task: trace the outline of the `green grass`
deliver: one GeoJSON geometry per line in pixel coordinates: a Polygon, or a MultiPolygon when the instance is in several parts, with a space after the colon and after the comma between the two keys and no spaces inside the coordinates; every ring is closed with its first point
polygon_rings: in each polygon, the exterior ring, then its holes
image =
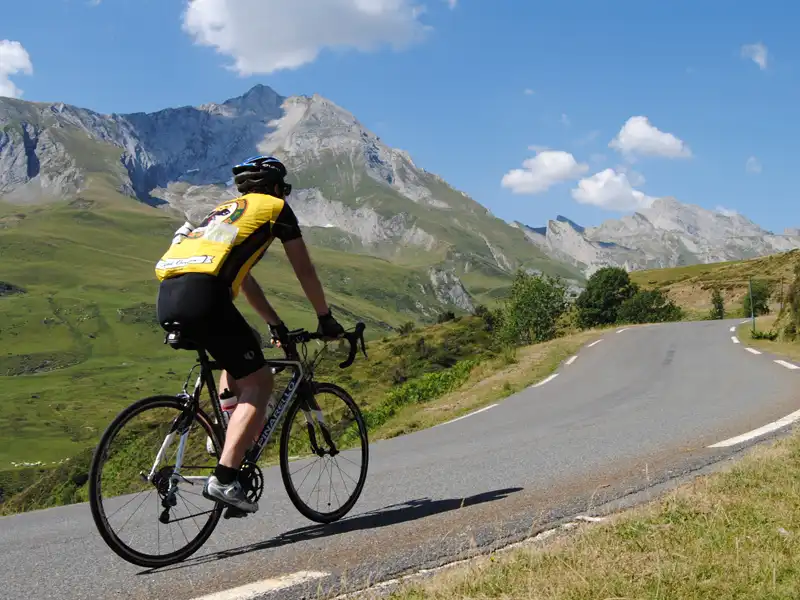
{"type": "Polygon", "coordinates": [[[797,558],[800,548],[800,437],[796,434],[770,447],[756,450],[727,472],[701,477],[654,502],[610,518],[609,522],[586,527],[543,548],[529,547],[478,559],[466,565],[445,571],[424,582],[406,585],[389,596],[395,600],[511,599],[552,600],[669,599],[793,599],[800,596],[800,569],[797,558]]]}

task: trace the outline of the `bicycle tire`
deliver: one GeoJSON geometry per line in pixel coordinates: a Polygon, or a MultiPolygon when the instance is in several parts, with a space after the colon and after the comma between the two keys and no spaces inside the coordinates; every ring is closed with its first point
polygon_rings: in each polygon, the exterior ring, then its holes
{"type": "Polygon", "coordinates": [[[282,477],[286,491],[295,508],[305,517],[315,522],[325,524],[331,523],[340,519],[350,511],[360,496],[366,481],[369,458],[369,448],[367,428],[360,409],[349,393],[342,388],[332,383],[314,382],[313,387],[315,395],[321,392],[330,393],[336,396],[344,402],[352,412],[358,427],[361,444],[362,464],[358,481],[355,490],[348,500],[337,510],[327,513],[320,512],[305,504],[300,497],[291,480],[291,474],[289,470],[289,433],[291,425],[302,405],[302,400],[298,397],[292,404],[283,423],[280,444],[280,464],[282,477]]]}
{"type": "MultiPolygon", "coordinates": [[[[181,562],[196,552],[208,539],[216,527],[222,515],[224,507],[220,502],[216,503],[208,522],[196,537],[184,547],[171,553],[163,555],[155,555],[139,552],[126,545],[110,527],[101,500],[101,482],[102,466],[107,457],[109,443],[113,440],[128,421],[149,409],[166,408],[183,409],[184,401],[175,396],[160,395],[145,398],[133,403],[117,415],[105,431],[94,452],[89,471],[89,503],[94,522],[103,540],[116,554],[128,562],[146,568],[158,568],[181,562]]],[[[219,429],[199,407],[194,418],[213,441],[219,453],[222,448],[219,429]]]]}

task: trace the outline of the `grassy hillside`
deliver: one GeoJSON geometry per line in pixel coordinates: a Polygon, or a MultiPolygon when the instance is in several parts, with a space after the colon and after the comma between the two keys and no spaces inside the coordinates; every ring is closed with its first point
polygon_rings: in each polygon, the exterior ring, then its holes
{"type": "Polygon", "coordinates": [[[672,268],[631,272],[631,279],[644,288],[657,288],[667,292],[672,299],[690,313],[700,314],[709,312],[711,305],[711,291],[714,286],[719,286],[729,310],[740,308],[744,296],[747,292],[749,278],[767,280],[775,285],[771,302],[776,309],[780,305],[781,281],[785,292],[793,278],[794,267],[800,260],[800,249],[789,252],[750,260],[695,265],[672,268]]]}

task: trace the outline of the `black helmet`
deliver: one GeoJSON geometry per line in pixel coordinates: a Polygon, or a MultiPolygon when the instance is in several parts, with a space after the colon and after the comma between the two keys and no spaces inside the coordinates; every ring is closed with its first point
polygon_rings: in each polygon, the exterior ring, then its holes
{"type": "Polygon", "coordinates": [[[280,160],[273,156],[254,156],[233,167],[232,170],[236,186],[239,193],[244,194],[253,192],[272,193],[275,184],[279,185],[283,190],[284,196],[288,196],[291,192],[292,186],[283,181],[288,172],[280,160]]]}

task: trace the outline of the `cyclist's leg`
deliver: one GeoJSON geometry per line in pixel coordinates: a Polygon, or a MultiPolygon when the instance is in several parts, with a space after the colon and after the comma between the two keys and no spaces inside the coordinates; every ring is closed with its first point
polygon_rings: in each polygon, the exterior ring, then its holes
{"type": "Polygon", "coordinates": [[[273,379],[271,371],[267,366],[257,338],[252,329],[232,302],[228,301],[224,306],[218,307],[213,322],[208,324],[203,342],[208,351],[225,370],[225,378],[229,384],[233,383],[238,402],[228,424],[225,443],[214,478],[209,480],[207,491],[213,497],[247,511],[257,510],[257,505],[246,500],[238,487],[237,476],[245,453],[264,425],[267,402],[273,388],[273,379]]]}

